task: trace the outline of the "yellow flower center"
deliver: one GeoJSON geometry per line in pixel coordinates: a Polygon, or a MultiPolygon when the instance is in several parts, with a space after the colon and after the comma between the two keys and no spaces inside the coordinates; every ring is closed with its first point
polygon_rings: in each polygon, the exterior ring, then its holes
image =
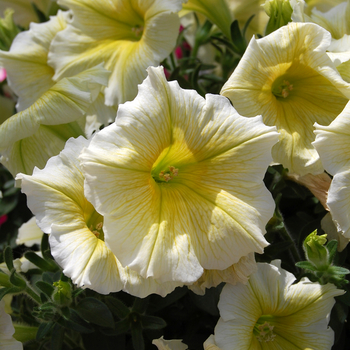
{"type": "Polygon", "coordinates": [[[133,27],[132,28],[131,30],[136,37],[139,38],[141,37],[143,33],[144,27],[139,25],[137,25],[133,27]]]}
{"type": "Polygon", "coordinates": [[[293,84],[291,84],[288,80],[281,78],[275,81],[272,86],[272,93],[277,97],[287,98],[292,90],[293,90],[293,84]]]}
{"type": "Polygon", "coordinates": [[[263,316],[261,317],[260,317],[256,324],[255,324],[253,332],[255,336],[259,342],[267,342],[274,341],[274,340],[276,336],[273,331],[274,327],[271,323],[270,324],[272,316],[263,316]],[[268,319],[269,321],[266,320],[268,319]]]}
{"type": "Polygon", "coordinates": [[[177,170],[174,166],[170,166],[169,165],[168,170],[163,170],[159,173],[158,178],[155,178],[156,183],[157,182],[161,182],[163,181],[167,182],[171,180],[175,177],[178,176],[178,168],[177,170]]]}
{"type": "Polygon", "coordinates": [[[97,238],[102,240],[103,241],[104,241],[103,222],[103,218],[100,214],[95,211],[94,211],[92,215],[90,217],[87,223],[87,225],[89,229],[97,238]]]}

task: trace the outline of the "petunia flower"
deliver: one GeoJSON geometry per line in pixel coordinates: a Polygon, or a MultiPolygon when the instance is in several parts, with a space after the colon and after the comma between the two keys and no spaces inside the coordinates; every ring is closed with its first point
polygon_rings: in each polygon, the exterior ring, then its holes
{"type": "Polygon", "coordinates": [[[157,65],[170,54],[175,47],[180,23],[177,13],[181,9],[183,0],[158,0],[142,1],[102,0],[97,2],[93,0],[60,0],[59,4],[67,7],[73,11],[73,23],[56,36],[50,49],[49,64],[53,66],[56,72],[54,79],[76,74],[87,68],[103,62],[106,68],[112,72],[108,85],[105,91],[107,105],[117,105],[135,97],[137,93],[137,86],[146,76],[146,68],[153,65],[157,65]]]}
{"type": "Polygon", "coordinates": [[[262,180],[270,160],[269,153],[278,136],[274,128],[266,127],[259,118],[245,118],[239,115],[224,97],[208,94],[205,99],[194,91],[181,89],[177,82],[167,82],[162,67],[148,67],[148,76],[139,87],[139,93],[134,101],[119,106],[116,121],[96,134],[89,145],[80,156],[86,180],[86,197],[104,217],[104,229],[106,243],[124,266],[128,266],[145,278],[151,277],[164,281],[195,282],[203,273],[204,269],[224,270],[252,252],[261,252],[268,243],[264,238],[265,226],[273,213],[274,203],[262,180]]]}
{"type": "Polygon", "coordinates": [[[290,23],[261,39],[252,38],[244,55],[234,72],[221,90],[221,94],[229,98],[238,112],[245,116],[252,117],[258,114],[262,114],[265,124],[276,126],[280,134],[280,142],[273,147],[272,154],[274,162],[280,163],[291,172],[302,176],[308,173],[317,174],[323,172],[323,168],[317,152],[311,144],[314,140],[313,125],[316,122],[326,126],[342,111],[350,97],[350,84],[343,80],[336,68],[326,53],[327,48],[331,42],[330,34],[325,30],[317,25],[309,23],[290,23]]]}
{"type": "Polygon", "coordinates": [[[150,279],[146,280],[128,268],[123,268],[117,258],[105,244],[104,239],[103,218],[87,200],[84,195],[84,178],[77,158],[82,149],[88,146],[89,141],[82,137],[75,139],[69,139],[64,149],[60,154],[49,159],[44,169],[35,168],[32,175],[18,174],[16,178],[22,186],[22,191],[27,195],[28,205],[37,218],[37,224],[45,233],[49,234],[49,240],[53,257],[62,268],[64,273],[71,278],[74,283],[81,287],[89,288],[103,294],[123,290],[140,297],[144,297],[152,293],[156,293],[164,296],[181,284],[171,283],[161,283],[150,279]]]}
{"type": "Polygon", "coordinates": [[[48,90],[30,107],[6,120],[0,127],[0,152],[2,156],[1,161],[15,177],[18,172],[31,173],[34,166],[43,167],[51,156],[56,155],[63,149],[66,141],[71,137],[76,137],[84,134],[85,115],[91,104],[96,99],[100,92],[101,86],[107,83],[109,74],[102,66],[97,66],[70,78],[63,79],[54,85],[48,90]]]}
{"type": "Polygon", "coordinates": [[[316,140],[313,144],[320,155],[323,164],[325,168],[330,174],[334,175],[328,193],[327,203],[333,219],[338,227],[343,233],[345,238],[350,239],[350,222],[349,218],[350,202],[350,157],[349,153],[350,143],[350,104],[348,103],[342,112],[330,125],[326,126],[316,124],[315,127],[316,140]]]}
{"type": "Polygon", "coordinates": [[[9,85],[19,98],[17,106],[18,111],[22,111],[30,106],[45,92],[52,87],[55,83],[52,79],[54,72],[53,68],[47,65],[47,58],[51,42],[57,33],[62,30],[67,26],[67,22],[71,14],[67,12],[58,11],[57,16],[51,17],[49,21],[44,23],[31,23],[29,30],[19,33],[14,40],[9,51],[0,51],[0,62],[2,66],[6,68],[8,81],[9,85]]]}
{"type": "Polygon", "coordinates": [[[258,272],[252,275],[247,285],[239,284],[234,286],[227,284],[222,291],[218,307],[221,316],[215,328],[214,337],[208,340],[206,349],[215,349],[214,344],[221,350],[239,349],[243,350],[254,349],[287,349],[330,350],[333,344],[334,336],[333,330],[328,326],[331,310],[335,302],[334,297],[344,294],[344,291],[338,289],[332,284],[321,285],[317,283],[312,283],[306,278],[295,284],[295,276],[280,267],[280,261],[276,260],[270,264],[264,263],[258,263],[258,272]],[[207,346],[211,343],[211,347],[207,346]]]}
{"type": "Polygon", "coordinates": [[[28,247],[30,247],[34,245],[35,244],[41,244],[41,241],[43,234],[42,230],[37,226],[35,216],[33,216],[30,220],[23,224],[22,225],[18,230],[18,235],[16,240],[16,244],[19,245],[23,244],[28,247]]]}
{"type": "Polygon", "coordinates": [[[304,0],[290,0],[293,8],[292,20],[296,22],[309,22],[317,24],[329,31],[332,37],[331,43],[327,49],[329,56],[337,67],[337,68],[345,81],[350,82],[344,77],[349,75],[342,72],[346,73],[350,69],[348,69],[350,57],[350,24],[349,20],[350,12],[350,4],[348,1],[342,2],[338,4],[334,3],[334,6],[326,12],[322,12],[315,8],[313,8],[309,16],[305,13],[307,8],[304,0]]]}
{"type": "Polygon", "coordinates": [[[1,349],[12,350],[23,350],[23,346],[21,342],[18,341],[13,338],[13,334],[15,333],[14,325],[13,327],[11,316],[6,313],[5,310],[5,303],[2,299],[0,302],[0,347],[1,349]]]}

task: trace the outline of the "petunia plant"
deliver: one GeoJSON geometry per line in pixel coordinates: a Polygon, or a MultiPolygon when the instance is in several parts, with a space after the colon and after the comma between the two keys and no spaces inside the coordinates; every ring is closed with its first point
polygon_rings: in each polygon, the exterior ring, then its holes
{"type": "Polygon", "coordinates": [[[349,315],[350,227],[349,215],[350,83],[350,1],[338,0],[35,0],[0,0],[0,348],[31,350],[246,350],[346,350],[350,341],[349,315]]]}

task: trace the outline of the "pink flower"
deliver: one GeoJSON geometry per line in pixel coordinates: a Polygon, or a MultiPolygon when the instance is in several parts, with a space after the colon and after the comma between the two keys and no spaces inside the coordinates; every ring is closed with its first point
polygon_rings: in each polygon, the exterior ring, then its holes
{"type": "Polygon", "coordinates": [[[0,216],[0,226],[6,222],[8,218],[7,215],[2,215],[4,216],[0,216]]]}
{"type": "Polygon", "coordinates": [[[4,81],[5,80],[7,76],[6,71],[4,68],[0,68],[0,83],[4,81]]]}

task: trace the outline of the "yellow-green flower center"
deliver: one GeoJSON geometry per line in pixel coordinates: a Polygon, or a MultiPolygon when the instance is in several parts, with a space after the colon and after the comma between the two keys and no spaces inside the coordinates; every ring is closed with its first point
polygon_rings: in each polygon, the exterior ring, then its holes
{"type": "Polygon", "coordinates": [[[137,25],[133,27],[132,28],[131,30],[136,37],[139,38],[141,37],[143,33],[144,27],[139,25],[137,25]]]}
{"type": "Polygon", "coordinates": [[[275,81],[272,86],[272,93],[277,97],[287,98],[290,94],[290,93],[293,89],[293,84],[292,84],[286,79],[282,77],[281,77],[275,81]]]}
{"type": "Polygon", "coordinates": [[[94,211],[92,215],[90,217],[88,221],[87,225],[90,231],[99,239],[103,241],[104,241],[103,222],[103,216],[98,213],[99,212],[94,211]]]}
{"type": "Polygon", "coordinates": [[[273,331],[274,327],[274,325],[272,325],[272,321],[273,317],[271,316],[263,316],[259,318],[254,327],[253,333],[259,342],[267,342],[274,341],[274,340],[276,336],[273,331]]]}
{"type": "Polygon", "coordinates": [[[161,182],[167,182],[171,181],[174,177],[178,176],[178,169],[173,166],[169,166],[168,169],[160,171],[159,174],[153,174],[153,176],[152,176],[156,182],[160,183],[161,182]]]}

